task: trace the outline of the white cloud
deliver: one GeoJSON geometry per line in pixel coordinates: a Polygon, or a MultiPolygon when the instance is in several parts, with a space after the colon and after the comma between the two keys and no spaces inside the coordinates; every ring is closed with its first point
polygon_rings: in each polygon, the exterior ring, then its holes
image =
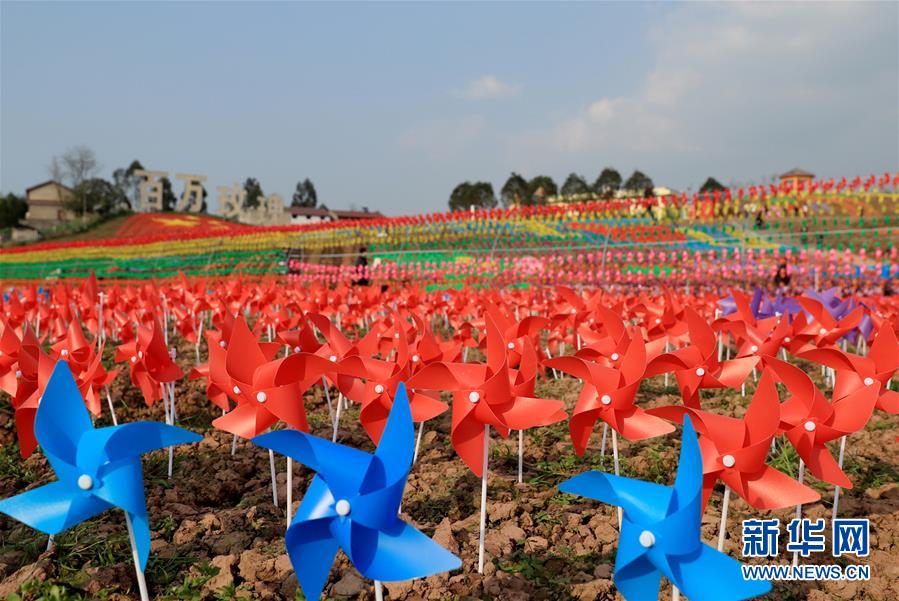
{"type": "Polygon", "coordinates": [[[894,27],[899,11],[895,5],[871,3],[702,3],[682,5],[667,15],[647,33],[653,59],[652,67],[633,90],[610,91],[575,111],[526,132],[510,144],[511,155],[539,154],[561,164],[590,155],[628,168],[628,164],[673,173],[688,171],[696,177],[708,171],[725,178],[745,171],[747,165],[766,174],[798,163],[819,173],[848,174],[887,167],[899,163],[896,135],[899,125],[899,35],[894,27]]]}
{"type": "Polygon", "coordinates": [[[468,100],[484,100],[508,98],[518,95],[521,90],[521,86],[507,83],[500,80],[493,75],[485,75],[468,83],[464,89],[457,91],[457,95],[468,100]]]}

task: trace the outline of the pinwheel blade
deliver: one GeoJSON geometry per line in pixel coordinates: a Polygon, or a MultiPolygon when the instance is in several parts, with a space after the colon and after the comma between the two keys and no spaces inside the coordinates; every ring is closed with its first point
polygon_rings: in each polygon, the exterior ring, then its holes
{"type": "Polygon", "coordinates": [[[50,535],[59,533],[112,507],[109,503],[62,482],[57,481],[0,501],[0,512],[5,514],[35,529],[50,535]]]}
{"type": "Polygon", "coordinates": [[[695,553],[673,559],[671,563],[675,573],[674,583],[685,595],[689,599],[703,601],[737,601],[767,594],[772,588],[770,581],[758,580],[744,580],[740,562],[702,543],[695,553]]]}
{"type": "Polygon", "coordinates": [[[588,471],[561,483],[558,487],[560,491],[567,493],[585,497],[623,508],[625,512],[649,521],[663,519],[672,491],[670,487],[653,483],[596,471],[588,471]]]}
{"type": "Polygon", "coordinates": [[[75,463],[79,441],[84,434],[92,430],[91,420],[68,364],[64,361],[58,361],[45,389],[35,417],[34,430],[44,452],[55,471],[66,468],[59,463],[71,465],[75,463]]]}

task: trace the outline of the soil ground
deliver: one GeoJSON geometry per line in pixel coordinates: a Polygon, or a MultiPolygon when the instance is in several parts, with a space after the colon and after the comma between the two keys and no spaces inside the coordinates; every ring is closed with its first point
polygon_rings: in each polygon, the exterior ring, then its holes
{"type": "MultiPolygon", "coordinates": [[[[583,459],[574,454],[565,423],[526,432],[524,484],[517,484],[517,439],[491,439],[486,570],[482,576],[476,573],[480,482],[455,455],[450,444],[450,412],[426,424],[421,453],[409,477],[401,515],[463,558],[461,570],[421,580],[386,584],[387,599],[593,600],[618,598],[612,578],[618,532],[615,508],[558,492],[557,483],[586,469],[612,469],[611,457],[600,458],[597,434],[583,459]]],[[[144,472],[153,540],[146,576],[154,599],[303,599],[284,549],[285,511],[285,459],[278,458],[278,507],[272,502],[268,453],[243,441],[231,457],[231,436],[210,427],[219,410],[206,401],[202,382],[178,382],[179,425],[205,435],[198,445],[176,447],[174,477],[167,479],[165,451],[145,455],[144,472]]],[[[54,549],[46,551],[48,537],[0,515],[0,599],[138,599],[126,530],[120,511],[100,515],[56,537],[54,549]]],[[[842,493],[839,516],[871,518],[871,557],[851,561],[871,564],[871,580],[866,582],[777,583],[769,599],[899,599],[899,417],[875,414],[865,430],[848,438],[845,468],[856,487],[842,493]]],[[[19,457],[8,398],[0,406],[0,499],[54,479],[41,452],[24,461],[19,457]]],[[[620,442],[622,474],[670,485],[677,465],[680,433],[640,443],[620,442]]],[[[372,589],[339,553],[324,594],[330,599],[373,599],[372,589]]],[[[146,407],[124,373],[111,387],[121,420],[162,419],[162,406],[146,407]]],[[[732,496],[725,551],[739,559],[742,519],[770,515],[788,523],[794,509],[760,513],[732,496]]],[[[755,385],[750,380],[746,399],[737,392],[703,391],[703,407],[731,415],[742,415],[755,385]]],[[[677,390],[657,377],[643,384],[637,403],[650,408],[677,402],[677,390]]],[[[543,397],[564,399],[571,409],[581,384],[575,379],[539,381],[538,391],[543,397]]],[[[324,435],[330,429],[321,389],[313,389],[305,398],[313,433],[324,435]]],[[[369,451],[373,448],[351,408],[341,423],[340,441],[369,451]]],[[[702,540],[713,545],[717,538],[722,487],[720,483],[703,517],[702,540]]],[[[807,517],[830,519],[833,488],[811,480],[823,499],[802,509],[807,517]]],[[[795,475],[799,459],[789,446],[779,444],[769,464],[795,475]]],[[[299,465],[295,469],[293,500],[298,504],[312,474],[299,465]]],[[[829,551],[803,560],[810,565],[847,561],[829,556],[829,551]]],[[[670,587],[664,582],[659,598],[670,598],[670,587]]],[[[193,358],[193,348],[183,347],[179,356],[193,358]]],[[[776,561],[789,562],[788,554],[782,552],[776,561]]],[[[781,550],[787,541],[782,527],[781,550]]]]}

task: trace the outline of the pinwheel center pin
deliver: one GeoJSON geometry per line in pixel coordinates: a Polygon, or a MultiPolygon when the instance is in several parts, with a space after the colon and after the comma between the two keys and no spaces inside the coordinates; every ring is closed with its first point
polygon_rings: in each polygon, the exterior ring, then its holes
{"type": "Polygon", "coordinates": [[[138,355],[137,353],[138,358],[142,359],[144,355],[142,351],[143,350],[138,350],[138,355]]]}
{"type": "Polygon", "coordinates": [[[222,339],[219,343],[219,346],[224,349],[225,347],[226,349],[226,342],[223,340],[222,339]]]}
{"type": "Polygon", "coordinates": [[[827,332],[828,331],[824,328],[820,328],[819,330],[819,334],[821,335],[825,335],[827,332]]]}
{"type": "Polygon", "coordinates": [[[472,391],[469,395],[469,401],[472,403],[478,403],[480,400],[480,394],[476,391],[472,391]]]}
{"type": "Polygon", "coordinates": [[[725,454],[722,459],[722,463],[726,468],[731,468],[735,465],[736,461],[733,455],[729,454],[725,454]]]}
{"type": "Polygon", "coordinates": [[[22,371],[17,369],[15,373],[15,377],[18,378],[22,378],[22,371]]]}
{"type": "Polygon", "coordinates": [[[131,363],[135,364],[138,360],[137,356],[135,355],[130,358],[131,363]]]}
{"type": "Polygon", "coordinates": [[[375,393],[378,394],[382,394],[384,391],[384,386],[380,384],[377,384],[374,388],[375,393]]]}
{"type": "Polygon", "coordinates": [[[701,368],[697,368],[695,372],[698,377],[703,377],[705,373],[705,372],[704,368],[700,367],[701,368]]]}
{"type": "Polygon", "coordinates": [[[785,343],[789,343],[791,342],[791,338],[788,336],[789,337],[785,337],[784,340],[785,343]]]}
{"type": "Polygon", "coordinates": [[[507,345],[507,348],[511,350],[514,349],[514,345],[515,346],[513,342],[509,342],[507,345]]]}
{"type": "Polygon", "coordinates": [[[256,400],[260,403],[265,403],[267,399],[267,394],[263,391],[261,391],[256,394],[256,400]]]}
{"type": "Polygon", "coordinates": [[[83,490],[90,490],[93,486],[93,482],[92,477],[86,474],[83,474],[78,478],[77,483],[78,487],[83,490]]]}
{"type": "Polygon", "coordinates": [[[805,422],[804,427],[805,431],[811,432],[815,431],[816,427],[816,424],[812,421],[810,420],[805,422]]]}
{"type": "Polygon", "coordinates": [[[61,356],[65,357],[68,356],[69,353],[67,349],[62,349],[60,353],[61,355],[61,356]]]}
{"type": "Polygon", "coordinates": [[[611,358],[612,361],[617,361],[619,358],[620,357],[618,353],[612,353],[611,358]]]}
{"type": "Polygon", "coordinates": [[[653,533],[648,530],[643,530],[639,536],[639,544],[645,548],[651,548],[655,543],[655,538],[653,533]]]}
{"type": "Polygon", "coordinates": [[[299,346],[295,346],[293,350],[295,354],[301,352],[301,348],[299,346]]]}
{"type": "Polygon", "coordinates": [[[335,510],[337,514],[343,517],[348,516],[351,510],[351,506],[349,502],[345,499],[339,499],[335,505],[335,510]]]}
{"type": "Polygon", "coordinates": [[[235,385],[232,390],[235,395],[238,395],[242,392],[241,391],[239,387],[235,385]]]}
{"type": "Polygon", "coordinates": [[[332,355],[329,357],[329,361],[334,362],[338,361],[336,355],[332,355]]]}
{"type": "Polygon", "coordinates": [[[601,403],[605,405],[609,405],[610,404],[612,400],[610,396],[611,395],[605,394],[603,395],[602,395],[600,399],[601,403]]]}
{"type": "Polygon", "coordinates": [[[750,349],[753,353],[757,352],[759,348],[757,345],[752,345],[750,349]]]}
{"type": "Polygon", "coordinates": [[[414,355],[411,357],[411,361],[414,362],[414,363],[419,361],[420,359],[419,355],[414,355]]]}
{"type": "Polygon", "coordinates": [[[657,324],[661,324],[662,320],[660,318],[656,318],[655,323],[657,324]]]}
{"type": "Polygon", "coordinates": [[[874,379],[870,377],[866,377],[864,380],[864,384],[867,386],[870,386],[874,384],[874,379]]]}

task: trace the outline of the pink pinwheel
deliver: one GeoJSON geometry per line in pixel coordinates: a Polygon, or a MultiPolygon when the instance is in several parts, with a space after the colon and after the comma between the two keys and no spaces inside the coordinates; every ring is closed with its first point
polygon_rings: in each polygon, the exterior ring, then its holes
{"type": "Polygon", "coordinates": [[[717,345],[715,336],[708,323],[689,307],[683,310],[690,336],[690,345],[672,352],[663,354],[650,362],[647,368],[647,377],[674,371],[685,405],[696,409],[700,408],[699,390],[706,388],[738,388],[759,361],[758,357],[745,357],[722,362],[717,360],[717,345]]]}

